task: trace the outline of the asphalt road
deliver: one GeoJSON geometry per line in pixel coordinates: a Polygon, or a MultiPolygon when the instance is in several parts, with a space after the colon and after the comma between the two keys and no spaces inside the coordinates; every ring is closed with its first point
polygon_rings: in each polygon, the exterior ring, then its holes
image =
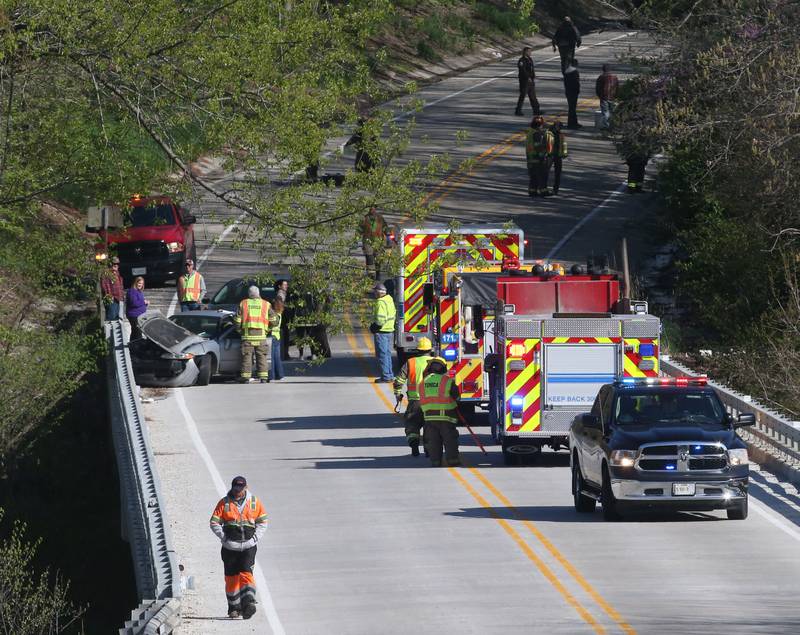
{"type": "MultiPolygon", "coordinates": [[[[292,361],[288,379],[267,385],[213,384],[207,387],[147,392],[155,401],[145,406],[178,557],[195,586],[185,596],[184,633],[392,634],[419,633],[800,633],[797,585],[800,574],[800,517],[796,492],[776,489],[762,477],[747,521],[726,521],[721,513],[637,517],[613,525],[572,511],[567,453],[546,453],[532,466],[505,468],[496,445],[484,457],[465,433],[460,440],[467,468],[431,470],[424,459],[409,456],[388,386],[371,383],[376,373],[367,334],[359,331],[333,339],[334,358],[323,366],[309,368],[292,361]],[[226,620],[220,551],[206,523],[216,501],[235,474],[244,474],[270,514],[270,527],[259,550],[259,613],[249,622],[226,620]]],[[[592,132],[590,115],[580,117],[587,128],[573,135],[561,198],[528,199],[522,143],[504,141],[523,129],[527,118],[513,117],[517,86],[514,63],[506,61],[451,78],[421,92],[430,105],[418,117],[419,133],[429,135],[433,147],[486,158],[471,175],[455,175],[439,191],[442,216],[471,220],[516,220],[534,238],[533,255],[576,259],[612,250],[623,234],[644,246],[652,221],[637,197],[615,194],[625,173],[610,144],[592,132]],[[468,144],[455,147],[455,130],[469,130],[468,144]]],[[[585,90],[590,96],[600,64],[627,47],[644,54],[652,45],[644,36],[607,33],[587,36],[579,53],[585,90]]],[[[200,266],[212,289],[240,273],[259,269],[257,253],[236,251],[224,240],[200,266]]],[[[549,51],[536,51],[540,101],[548,115],[565,110],[557,64],[549,51]]],[[[219,218],[236,213],[219,208],[213,221],[199,228],[206,233],[200,253],[224,230],[219,218]]],[[[171,289],[150,295],[168,309],[171,289]]],[[[198,215],[211,219],[210,210],[200,207],[198,215]]],[[[488,445],[486,428],[477,429],[488,445]]]]}

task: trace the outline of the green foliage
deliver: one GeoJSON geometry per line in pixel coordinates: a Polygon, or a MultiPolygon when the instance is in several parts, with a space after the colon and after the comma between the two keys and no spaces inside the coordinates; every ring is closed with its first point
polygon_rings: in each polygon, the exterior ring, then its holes
{"type": "Polygon", "coordinates": [[[538,31],[538,27],[532,17],[532,2],[529,7],[523,6],[519,9],[507,8],[501,8],[492,3],[479,1],[475,5],[475,11],[478,17],[508,35],[514,37],[520,37],[527,36],[538,31]]]}
{"type": "MultiPolygon", "coordinates": [[[[63,633],[74,629],[83,611],[72,604],[68,599],[69,585],[46,570],[37,575],[32,564],[41,541],[30,542],[26,537],[25,524],[16,522],[6,539],[0,542],[0,628],[2,632],[17,635],[34,635],[63,633]]],[[[4,511],[0,509],[0,522],[4,511]]]]}
{"type": "Polygon", "coordinates": [[[417,44],[417,54],[423,58],[430,61],[438,61],[442,59],[440,55],[436,52],[428,42],[424,40],[420,40],[417,44]]]}

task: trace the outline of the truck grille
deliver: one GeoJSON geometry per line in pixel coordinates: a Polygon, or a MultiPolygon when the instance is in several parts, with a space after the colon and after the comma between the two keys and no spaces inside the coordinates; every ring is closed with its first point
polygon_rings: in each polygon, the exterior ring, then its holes
{"type": "Polygon", "coordinates": [[[157,260],[167,257],[168,253],[166,245],[163,241],[140,241],[142,242],[122,243],[118,243],[115,248],[118,256],[122,262],[139,262],[147,260],[157,260]]]}
{"type": "Polygon", "coordinates": [[[698,442],[686,442],[681,444],[669,443],[655,443],[642,445],[640,449],[640,455],[636,462],[636,467],[642,471],[681,472],[716,471],[728,468],[727,454],[725,446],[720,443],[698,442]]]}

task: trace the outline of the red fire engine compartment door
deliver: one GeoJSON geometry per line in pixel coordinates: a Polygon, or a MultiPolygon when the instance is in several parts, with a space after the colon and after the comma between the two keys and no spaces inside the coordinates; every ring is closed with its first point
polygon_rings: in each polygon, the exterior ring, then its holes
{"type": "Polygon", "coordinates": [[[614,276],[603,275],[593,276],[579,276],[572,275],[549,277],[500,277],[497,282],[498,298],[507,304],[513,304],[517,315],[537,315],[559,313],[607,313],[612,312],[614,305],[619,300],[619,280],[614,276]]]}

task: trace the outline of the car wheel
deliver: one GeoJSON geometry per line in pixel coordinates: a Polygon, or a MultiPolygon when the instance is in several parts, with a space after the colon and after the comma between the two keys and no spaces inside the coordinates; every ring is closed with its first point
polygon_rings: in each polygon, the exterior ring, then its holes
{"type": "Polygon", "coordinates": [[[618,503],[613,493],[611,486],[611,481],[608,469],[604,466],[603,473],[603,478],[601,498],[602,509],[604,520],[609,521],[617,521],[621,519],[621,515],[618,508],[618,503]]]}
{"type": "Polygon", "coordinates": [[[730,520],[743,520],[747,518],[748,514],[748,499],[746,496],[743,501],[739,502],[734,506],[727,509],[727,518],[730,520]]]}
{"type": "Polygon", "coordinates": [[[199,386],[204,386],[209,385],[213,370],[213,355],[207,354],[198,358],[196,361],[199,370],[199,374],[196,383],[199,386]]]}
{"type": "Polygon", "coordinates": [[[596,506],[596,500],[581,493],[586,487],[579,465],[577,456],[573,458],[572,473],[572,483],[574,503],[575,510],[580,513],[594,513],[596,506]]]}

